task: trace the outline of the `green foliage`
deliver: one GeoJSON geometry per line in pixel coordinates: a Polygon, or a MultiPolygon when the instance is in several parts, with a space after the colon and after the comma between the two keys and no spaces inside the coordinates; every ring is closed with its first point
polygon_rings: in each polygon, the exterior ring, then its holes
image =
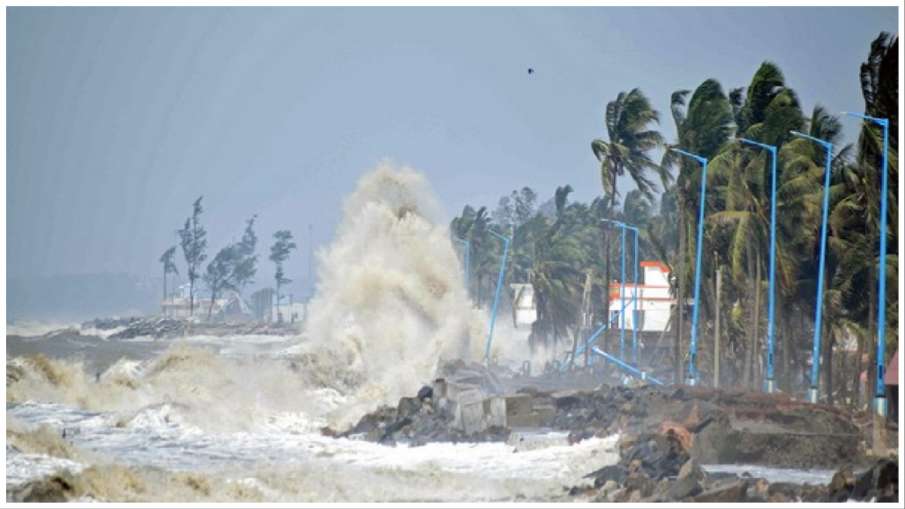
{"type": "Polygon", "coordinates": [[[253,228],[256,217],[255,215],[246,222],[246,227],[241,240],[230,244],[221,249],[207,266],[202,278],[211,293],[211,298],[208,310],[208,319],[211,315],[215,299],[227,290],[239,292],[247,285],[253,282],[253,278],[256,272],[257,255],[255,253],[257,238],[253,228]]]}
{"type": "Polygon", "coordinates": [[[201,265],[207,258],[205,251],[207,246],[206,231],[200,223],[200,217],[203,211],[202,204],[202,196],[198,196],[193,205],[192,215],[186,220],[183,228],[177,231],[186,264],[186,270],[190,288],[190,314],[194,313],[194,290],[196,281],[200,276],[199,269],[201,265]]]}

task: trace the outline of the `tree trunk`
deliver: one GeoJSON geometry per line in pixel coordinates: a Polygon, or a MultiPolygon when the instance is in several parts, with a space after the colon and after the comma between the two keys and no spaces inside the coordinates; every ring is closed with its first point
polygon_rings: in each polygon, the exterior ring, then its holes
{"type": "Polygon", "coordinates": [[[207,319],[209,321],[211,320],[212,312],[212,310],[216,296],[216,291],[212,290],[210,299],[208,312],[207,319]]]}
{"type": "Polygon", "coordinates": [[[762,287],[761,280],[761,255],[759,250],[756,250],[755,287],[754,330],[752,348],[752,367],[751,371],[752,377],[751,387],[755,388],[760,386],[760,368],[763,357],[761,354],[761,347],[762,341],[759,335],[762,287]]]}
{"type": "Polygon", "coordinates": [[[835,341],[835,333],[830,329],[829,324],[823,328],[828,331],[827,340],[828,340],[824,350],[824,361],[825,383],[827,398],[827,402],[830,406],[834,404],[833,370],[833,348],[835,341]]]}
{"type": "Polygon", "coordinates": [[[713,387],[718,389],[720,377],[720,313],[722,277],[721,267],[716,266],[716,286],[714,302],[714,324],[713,367],[713,387]]]}
{"type": "Polygon", "coordinates": [[[279,282],[277,282],[276,287],[276,307],[277,323],[282,323],[282,316],[280,310],[280,292],[281,286],[279,282]]]}
{"type": "Polygon", "coordinates": [[[872,264],[869,274],[868,333],[868,339],[866,343],[868,348],[868,356],[867,377],[864,397],[863,401],[869,406],[875,396],[876,382],[875,384],[876,372],[876,349],[877,327],[876,319],[877,309],[877,290],[876,286],[877,278],[877,269],[872,264]]]}
{"type": "Polygon", "coordinates": [[[190,316],[193,316],[194,306],[194,279],[190,278],[190,316]]]}
{"type": "Polygon", "coordinates": [[[778,369],[776,378],[777,380],[777,388],[781,389],[788,386],[788,364],[789,360],[788,347],[788,330],[786,316],[783,310],[783,301],[781,292],[777,291],[776,296],[775,310],[776,328],[777,333],[774,339],[776,350],[776,357],[778,369]]]}
{"type": "Polygon", "coordinates": [[[679,192],[678,207],[679,223],[678,227],[677,270],[677,281],[678,283],[676,303],[676,327],[673,352],[674,356],[673,360],[674,366],[674,380],[676,384],[681,383],[682,377],[681,354],[682,336],[684,325],[685,291],[685,283],[686,227],[685,204],[682,193],[679,192]]]}

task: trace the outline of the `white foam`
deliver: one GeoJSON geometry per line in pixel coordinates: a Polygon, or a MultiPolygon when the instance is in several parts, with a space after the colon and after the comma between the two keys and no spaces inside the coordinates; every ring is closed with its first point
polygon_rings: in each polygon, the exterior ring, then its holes
{"type": "Polygon", "coordinates": [[[7,487],[13,486],[63,470],[68,470],[74,473],[81,471],[86,465],[70,460],[41,454],[25,454],[8,447],[6,451],[6,481],[7,487]]]}
{"type": "Polygon", "coordinates": [[[763,478],[770,482],[786,482],[798,484],[806,484],[821,485],[828,484],[836,471],[823,469],[795,469],[771,467],[759,465],[741,464],[713,464],[701,466],[705,471],[735,474],[740,476],[746,473],[755,478],[763,478]]]}

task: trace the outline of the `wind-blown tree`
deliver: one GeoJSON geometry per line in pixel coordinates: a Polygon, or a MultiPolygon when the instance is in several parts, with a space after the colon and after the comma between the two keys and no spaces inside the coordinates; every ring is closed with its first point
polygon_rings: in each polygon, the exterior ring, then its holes
{"type": "MultiPolygon", "coordinates": [[[[860,389],[859,377],[863,368],[861,360],[866,348],[870,357],[867,368],[869,382],[874,380],[876,361],[877,268],[878,268],[882,146],[882,129],[872,123],[864,122],[861,127],[857,145],[858,150],[855,162],[845,168],[844,182],[846,189],[844,196],[833,206],[830,217],[831,228],[830,247],[841,259],[832,285],[838,286],[846,316],[863,327],[851,329],[861,332],[856,334],[858,341],[851,382],[854,392],[860,389]],[[867,299],[863,298],[867,287],[867,299]]],[[[898,172],[897,157],[898,133],[898,38],[882,32],[872,43],[867,60],[860,67],[860,79],[866,114],[876,117],[889,119],[889,178],[887,246],[887,307],[888,327],[887,342],[893,352],[897,341],[896,331],[897,321],[897,257],[896,250],[898,234],[897,222],[898,172]]],[[[853,398],[853,402],[868,400],[873,397],[874,385],[868,382],[867,393],[860,398],[853,398]]]]}
{"type": "Polygon", "coordinates": [[[166,300],[168,296],[167,286],[167,282],[169,274],[178,274],[178,270],[175,263],[175,256],[176,246],[174,245],[164,251],[159,260],[163,267],[163,299],[166,300]]]}
{"type": "Polygon", "coordinates": [[[257,238],[253,228],[256,216],[247,220],[242,239],[238,242],[230,244],[219,251],[208,265],[202,278],[211,293],[207,319],[211,319],[214,302],[224,291],[231,290],[239,293],[244,287],[253,282],[253,278],[256,272],[257,255],[255,253],[257,238]]]}
{"type": "MultiPolygon", "coordinates": [[[[664,189],[669,181],[669,173],[651,159],[649,152],[663,145],[663,139],[660,133],[649,126],[659,124],[659,114],[651,105],[648,99],[638,87],[628,92],[621,92],[616,99],[606,104],[605,123],[608,139],[594,139],[591,143],[591,149],[600,164],[600,174],[604,197],[608,200],[607,207],[609,211],[614,211],[618,197],[617,184],[618,178],[627,174],[642,193],[651,198],[657,186],[649,175],[658,176],[664,189]]],[[[607,224],[601,224],[603,257],[605,280],[610,281],[610,265],[609,232],[612,228],[607,224]]],[[[609,307],[609,290],[604,292],[604,309],[607,316],[609,307]]]]}
{"type": "MultiPolygon", "coordinates": [[[[873,179],[863,179],[864,184],[870,181],[872,193],[864,193],[867,199],[866,216],[871,241],[874,247],[873,253],[879,253],[879,224],[881,220],[887,222],[887,277],[897,275],[898,217],[898,135],[898,37],[883,32],[872,42],[868,60],[862,64],[860,71],[862,94],[865,101],[865,111],[869,116],[889,119],[888,189],[888,216],[880,219],[880,171],[873,170],[873,179]]],[[[880,169],[882,156],[882,129],[872,124],[864,123],[858,141],[859,148],[858,161],[861,168],[868,174],[867,168],[880,169]]],[[[877,305],[876,288],[878,258],[872,254],[872,276],[870,280],[869,345],[868,381],[875,380],[876,356],[876,309],[877,305]]],[[[886,341],[890,352],[895,351],[898,339],[896,332],[898,323],[896,279],[887,280],[887,332],[886,341]]],[[[873,397],[874,385],[869,383],[869,397],[873,397]]]]}
{"type": "Polygon", "coordinates": [[[207,246],[206,231],[200,223],[200,217],[203,211],[201,195],[194,201],[192,215],[186,220],[183,228],[176,232],[180,238],[180,243],[186,263],[187,276],[189,281],[190,315],[194,314],[195,283],[200,276],[199,269],[201,265],[207,258],[205,251],[207,246]]]}
{"type": "Polygon", "coordinates": [[[235,282],[233,278],[234,268],[239,262],[240,257],[238,248],[236,244],[231,244],[219,250],[208,265],[202,277],[203,281],[210,291],[210,298],[207,316],[209,321],[211,317],[214,303],[224,290],[235,289],[235,282]]]}
{"type": "MultiPolygon", "coordinates": [[[[696,229],[697,218],[696,211],[699,204],[701,169],[698,163],[682,157],[668,149],[675,147],[710,158],[725,144],[732,131],[733,109],[720,84],[715,79],[708,79],[695,89],[686,109],[685,101],[690,91],[681,89],[671,95],[671,113],[676,126],[677,136],[676,142],[668,146],[660,163],[664,171],[677,166],[675,193],[676,201],[677,236],[676,259],[668,265],[677,269],[675,275],[677,303],[684,303],[686,299],[686,286],[690,278],[686,268],[693,257],[694,249],[687,241],[696,229]]],[[[676,308],[673,364],[675,380],[682,380],[682,336],[684,332],[684,305],[680,304],[676,308]]],[[[662,239],[653,242],[660,245],[660,251],[666,255],[662,239]]]]}
{"type": "MultiPolygon", "coordinates": [[[[270,250],[270,255],[269,259],[275,264],[275,277],[277,306],[279,307],[281,300],[281,287],[292,282],[285,276],[283,264],[288,258],[291,252],[297,247],[289,230],[280,230],[274,233],[273,237],[275,241],[270,250]]],[[[282,322],[282,316],[278,311],[278,320],[282,322]]]]}
{"type": "Polygon", "coordinates": [[[573,353],[579,335],[582,289],[585,270],[593,265],[597,259],[595,242],[597,229],[586,204],[568,204],[568,196],[572,191],[571,186],[567,185],[556,189],[554,197],[555,217],[551,222],[542,216],[537,216],[544,224],[536,239],[534,262],[530,271],[530,277],[537,309],[537,319],[533,325],[529,340],[532,348],[540,345],[556,347],[560,339],[568,337],[570,329],[575,337],[572,345],[573,353]]]}
{"type": "MultiPolygon", "coordinates": [[[[502,248],[499,241],[487,231],[493,222],[485,206],[475,209],[470,206],[464,206],[462,215],[452,220],[449,230],[455,235],[470,242],[471,250],[470,264],[471,276],[470,280],[473,287],[472,294],[477,305],[481,306],[484,302],[485,293],[489,293],[493,290],[485,292],[496,279],[499,268],[499,260],[502,253],[502,248]]],[[[509,235],[508,228],[503,228],[505,234],[509,235]]]]}
{"type": "Polygon", "coordinates": [[[506,278],[511,281],[527,281],[527,272],[530,268],[532,253],[530,236],[535,232],[531,227],[524,229],[524,225],[531,221],[536,211],[537,193],[529,187],[524,187],[520,190],[513,190],[510,195],[501,197],[495,210],[492,215],[492,222],[503,232],[513,232],[510,248],[510,259],[506,273],[506,278]]]}
{"type": "Polygon", "coordinates": [[[238,262],[234,268],[234,279],[236,288],[239,292],[249,284],[253,283],[253,279],[256,273],[258,256],[255,253],[257,242],[257,237],[253,227],[257,217],[256,214],[246,221],[246,226],[241,239],[237,246],[238,262]]]}

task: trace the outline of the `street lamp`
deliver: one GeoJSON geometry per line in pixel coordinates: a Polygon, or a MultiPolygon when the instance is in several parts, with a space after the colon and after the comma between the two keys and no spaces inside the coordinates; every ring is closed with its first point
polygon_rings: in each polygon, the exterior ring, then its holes
{"type": "Polygon", "coordinates": [[[633,258],[633,292],[632,301],[633,305],[632,336],[632,361],[635,365],[639,365],[639,358],[637,334],[638,330],[638,268],[639,264],[638,253],[638,244],[639,228],[626,224],[622,224],[624,228],[632,231],[634,235],[633,258]]]}
{"type": "Polygon", "coordinates": [[[470,271],[469,267],[470,263],[470,241],[461,238],[456,236],[454,240],[464,246],[463,262],[464,266],[464,280],[467,293],[469,289],[469,279],[470,271]]]}
{"type": "Polygon", "coordinates": [[[886,246],[888,178],[888,146],[889,120],[851,112],[843,112],[849,115],[878,125],[883,128],[883,140],[881,192],[880,229],[880,247],[877,314],[878,324],[876,384],[875,399],[875,410],[878,415],[887,416],[887,401],[885,397],[884,371],[885,365],[885,321],[886,279],[885,275],[886,269],[886,246]]]}
{"type": "Polygon", "coordinates": [[[828,211],[832,155],[832,143],[795,131],[790,132],[794,135],[812,141],[822,146],[826,151],[825,162],[824,189],[823,197],[818,282],[813,343],[810,387],[808,391],[808,400],[812,403],[817,403],[818,394],[821,338],[821,325],[822,313],[826,247],[828,211]]]}
{"type": "Polygon", "coordinates": [[[485,361],[489,367],[493,332],[500,295],[504,277],[508,251],[511,239],[497,233],[489,229],[487,231],[494,236],[503,241],[504,246],[498,278],[493,305],[492,309],[491,318],[485,351],[485,361]]]}
{"type": "Polygon", "coordinates": [[[768,315],[768,330],[767,377],[765,383],[765,391],[772,394],[775,390],[774,369],[774,353],[775,349],[774,324],[775,264],[776,236],[776,197],[777,175],[777,147],[743,138],[737,138],[741,142],[768,150],[771,156],[771,200],[770,223],[770,243],[769,276],[768,315]]]}
{"type": "MultiPolygon", "coordinates": [[[[625,321],[624,317],[625,311],[625,233],[627,225],[619,221],[608,219],[601,219],[601,222],[613,224],[621,229],[621,243],[620,258],[621,268],[620,289],[621,309],[619,319],[621,323],[620,330],[620,359],[624,360],[625,356],[624,347],[625,321]]],[[[611,321],[609,317],[610,313],[610,309],[606,309],[607,323],[611,321]]],[[[607,286],[606,291],[609,292],[609,281],[607,281],[607,286]]]]}
{"type": "MultiPolygon", "coordinates": [[[[698,155],[676,148],[671,148],[671,150],[690,158],[694,159],[702,165],[700,200],[698,220],[696,254],[694,294],[694,305],[692,319],[691,339],[689,351],[688,385],[692,386],[696,385],[697,379],[696,367],[697,333],[697,323],[699,314],[700,294],[700,282],[702,251],[706,189],[708,159],[698,155]]],[[[679,313],[683,304],[679,303],[679,313]]]]}

